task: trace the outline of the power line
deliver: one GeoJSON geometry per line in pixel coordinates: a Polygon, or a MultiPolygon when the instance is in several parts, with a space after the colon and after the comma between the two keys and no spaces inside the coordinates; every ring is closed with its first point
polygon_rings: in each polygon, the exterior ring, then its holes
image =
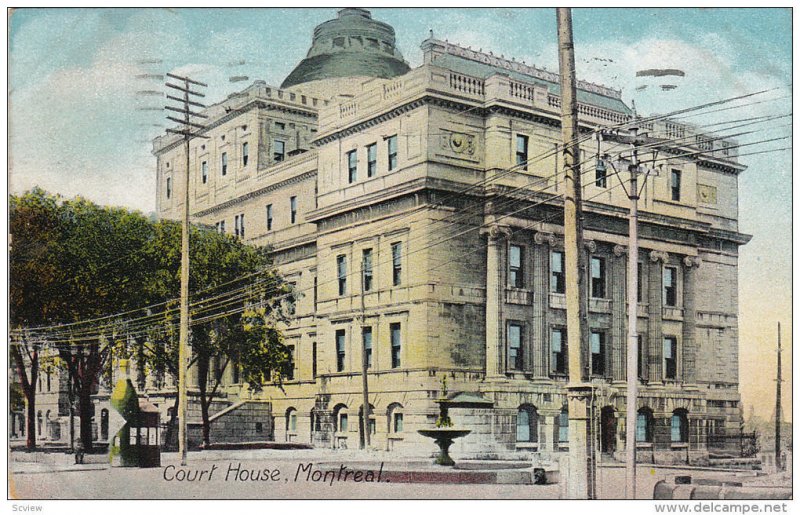
{"type": "MultiPolygon", "coordinates": [[[[694,109],[703,109],[710,105],[718,105],[723,102],[732,101],[745,98],[771,90],[763,90],[765,91],[753,93],[732,98],[700,105],[695,107],[694,109]]],[[[521,163],[510,168],[505,171],[505,174],[512,170],[519,168],[528,164],[532,160],[528,160],[524,163],[521,163]]],[[[541,160],[545,158],[556,154],[558,150],[557,148],[556,150],[547,152],[542,155],[539,160],[541,160]]],[[[81,321],[69,324],[70,325],[74,325],[90,323],[92,321],[81,321]]],[[[529,183],[520,187],[515,189],[517,191],[528,188],[531,184],[529,183]]],[[[649,119],[664,118],[670,116],[671,114],[661,115],[658,117],[652,117],[649,119]]],[[[245,279],[248,277],[244,276],[228,282],[231,283],[245,279]]],[[[432,224],[441,221],[449,221],[445,218],[441,219],[433,220],[432,224]]],[[[106,317],[101,317],[101,319],[106,318],[111,318],[119,316],[119,314],[114,315],[110,315],[106,317]]],[[[164,305],[171,301],[165,301],[152,306],[164,305]]],[[[475,213],[468,213],[466,217],[472,217],[478,215],[475,213]]],[[[540,176],[539,180],[547,181],[551,178],[547,177],[541,178],[540,176]]],[[[632,120],[628,123],[641,122],[642,118],[638,120],[632,120]]],[[[677,112],[686,112],[690,109],[683,109],[677,112]]],[[[500,174],[496,174],[492,180],[496,180],[500,174]]],[[[353,275],[358,272],[354,271],[347,275],[353,275]]],[[[515,202],[519,199],[513,199],[508,202],[515,202]]],[[[473,188],[477,185],[471,185],[467,189],[473,188]]],[[[478,181],[483,182],[487,183],[490,181],[485,179],[484,181],[478,181]]],[[[43,329],[43,327],[31,328],[32,329],[43,329]]],[[[424,207],[429,208],[435,207],[430,205],[424,207]]],[[[139,310],[131,310],[130,312],[141,311],[139,310]]],[[[482,203],[482,201],[474,204],[476,205],[482,203]]],[[[679,157],[681,156],[673,156],[673,158],[679,157]]],[[[61,327],[61,325],[53,327],[61,327]]],[[[743,106],[735,106],[738,107],[745,107],[743,106]]],[[[585,140],[589,138],[588,137],[583,139],[585,140]]],[[[216,288],[223,286],[219,285],[216,288]]],[[[480,107],[478,105],[474,108],[480,107]]],[[[588,173],[588,171],[583,173],[588,173]]]]}

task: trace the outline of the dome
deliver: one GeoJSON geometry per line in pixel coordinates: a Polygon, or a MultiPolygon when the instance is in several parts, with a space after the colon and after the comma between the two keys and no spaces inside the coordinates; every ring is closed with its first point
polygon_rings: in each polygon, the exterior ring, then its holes
{"type": "Polygon", "coordinates": [[[395,31],[390,25],[372,19],[371,14],[368,10],[360,8],[347,8],[339,10],[337,18],[318,25],[314,30],[311,47],[305,59],[301,61],[283,82],[280,88],[287,88],[322,80],[355,77],[380,78],[388,79],[407,73],[410,69],[395,45],[395,31]]]}

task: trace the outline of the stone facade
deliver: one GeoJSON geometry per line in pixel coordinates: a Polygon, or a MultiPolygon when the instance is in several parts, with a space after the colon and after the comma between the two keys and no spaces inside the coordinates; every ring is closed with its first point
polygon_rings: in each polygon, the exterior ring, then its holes
{"type": "MultiPolygon", "coordinates": [[[[190,142],[190,204],[193,221],[234,231],[234,217],[245,215],[244,240],[273,247],[276,265],[298,293],[293,322],[285,329],[286,343],[294,348],[295,375],[283,392],[269,387],[256,396],[274,420],[270,436],[277,441],[310,442],[318,446],[351,448],[360,446],[361,350],[365,330],[371,334],[372,365],[368,375],[373,447],[400,452],[434,448],[415,430],[433,426],[442,377],[447,376],[450,392],[472,392],[487,401],[490,407],[452,409],[455,424],[474,430],[452,447],[457,455],[496,456],[535,452],[547,457],[568,448],[568,436],[558,426],[565,404],[566,371],[560,368],[556,341],[565,325],[565,299],[559,285],[558,253],[563,250],[561,158],[554,148],[560,141],[560,102],[555,74],[432,38],[423,41],[424,64],[396,78],[367,78],[343,91],[337,78],[325,93],[324,81],[314,81],[314,97],[299,84],[287,91],[258,82],[208,110],[207,138],[190,142]],[[364,289],[365,256],[370,256],[370,289],[364,289]]],[[[731,142],[702,140],[693,127],[662,119],[641,128],[653,137],[682,137],[660,149],[672,159],[647,181],[640,201],[641,295],[638,307],[642,355],[640,402],[643,419],[640,459],[659,462],[705,461],[708,434],[739,429],[737,302],[737,251],[750,238],[738,232],[737,177],[742,170],[731,142]],[[677,199],[674,192],[673,170],[680,174],[677,199]],[[707,154],[685,157],[700,145],[707,154]]],[[[603,184],[594,177],[595,140],[583,143],[586,257],[600,264],[597,290],[589,300],[589,326],[602,344],[591,367],[592,344],[582,342],[586,379],[595,385],[595,418],[603,427],[598,449],[611,454],[623,452],[625,441],[627,197],[611,174],[603,184]]],[[[176,136],[156,138],[158,216],[178,219],[182,210],[183,145],[176,136]]],[[[616,90],[580,82],[580,127],[594,129],[630,121],[632,114],[616,90]]],[[[245,386],[230,382],[220,392],[221,405],[234,406],[250,398],[245,386]]],[[[603,141],[601,152],[618,153],[618,144],[603,141]]]]}

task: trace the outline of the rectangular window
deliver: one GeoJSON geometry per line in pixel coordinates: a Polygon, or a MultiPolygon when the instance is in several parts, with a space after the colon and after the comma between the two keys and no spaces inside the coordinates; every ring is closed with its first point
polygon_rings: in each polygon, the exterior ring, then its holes
{"type": "Polygon", "coordinates": [[[564,255],[564,253],[560,251],[553,251],[551,254],[551,293],[565,293],[564,255]]]}
{"type": "Polygon", "coordinates": [[[288,354],[288,362],[286,367],[287,373],[286,380],[294,380],[295,360],[295,346],[287,346],[288,354]]]}
{"type": "Polygon", "coordinates": [[[290,222],[291,224],[295,224],[297,219],[297,197],[295,196],[291,196],[290,199],[290,222]]]}
{"type": "Polygon", "coordinates": [[[607,170],[604,160],[598,159],[595,169],[595,186],[602,188],[607,188],[607,170]]]}
{"type": "Polygon", "coordinates": [[[337,268],[338,288],[339,296],[342,296],[346,294],[347,287],[347,274],[346,255],[338,255],[337,258],[337,268]]]}
{"type": "Polygon", "coordinates": [[[676,201],[680,201],[681,183],[681,171],[673,169],[671,172],[670,186],[671,192],[671,200],[676,201]]]}
{"type": "Polygon", "coordinates": [[[677,337],[668,336],[664,337],[663,344],[664,368],[664,378],[668,380],[673,380],[677,379],[677,337]]]}
{"type": "Polygon", "coordinates": [[[390,323],[391,345],[391,364],[392,368],[397,368],[401,366],[401,323],[390,323]]]}
{"type": "Polygon", "coordinates": [[[276,140],[274,141],[273,156],[273,161],[277,163],[278,162],[282,162],[285,158],[285,143],[282,141],[276,140]]]}
{"type": "Polygon", "coordinates": [[[391,245],[392,257],[392,268],[393,286],[399,286],[402,281],[402,264],[401,243],[397,242],[391,245]]]}
{"type": "Polygon", "coordinates": [[[246,141],[242,145],[242,165],[243,167],[247,166],[249,157],[249,145],[246,141]]]}
{"type": "Polygon", "coordinates": [[[599,376],[603,376],[605,372],[605,333],[600,331],[592,331],[590,335],[591,355],[591,367],[592,375],[599,376]]]}
{"type": "Polygon", "coordinates": [[[313,342],[312,343],[312,378],[316,378],[317,376],[317,342],[315,341],[313,342]]]}
{"type": "Polygon", "coordinates": [[[372,249],[364,249],[362,253],[363,290],[366,292],[372,289],[373,272],[372,267],[372,249]]]}
{"type": "Polygon", "coordinates": [[[268,231],[272,230],[273,222],[273,208],[272,204],[270,204],[266,206],[266,219],[267,229],[268,231]]]}
{"type": "Polygon", "coordinates": [[[664,296],[664,305],[670,307],[675,307],[677,304],[677,269],[673,267],[665,267],[664,270],[663,280],[664,296]]]}
{"type": "Polygon", "coordinates": [[[591,257],[591,297],[596,298],[605,298],[605,286],[606,282],[605,271],[605,259],[598,257],[591,257]]]}
{"type": "Polygon", "coordinates": [[[561,412],[558,419],[558,442],[562,444],[568,443],[569,439],[569,416],[568,411],[565,407],[561,412]]]}
{"type": "Polygon", "coordinates": [[[637,358],[638,356],[637,369],[637,373],[639,380],[645,380],[644,371],[644,366],[645,360],[643,352],[643,344],[641,335],[637,335],[637,347],[638,351],[637,358]]]}
{"type": "Polygon", "coordinates": [[[397,166],[397,137],[398,136],[394,135],[387,138],[388,164],[388,171],[394,170],[397,166]]]}
{"type": "Polygon", "coordinates": [[[362,330],[362,335],[364,350],[367,368],[372,368],[372,327],[364,327],[362,330]]]}
{"type": "Polygon", "coordinates": [[[221,233],[219,234],[224,234],[225,232],[225,220],[218,222],[215,225],[217,232],[221,233]]]}
{"type": "Polygon", "coordinates": [[[567,337],[565,328],[554,328],[551,332],[551,372],[558,374],[567,374],[567,337]]]}
{"type": "Polygon", "coordinates": [[[403,413],[394,413],[393,416],[393,425],[394,431],[395,433],[399,433],[403,432],[403,413]]]}
{"type": "Polygon", "coordinates": [[[643,274],[642,265],[640,262],[637,268],[637,302],[642,302],[642,296],[643,274]]]}
{"type": "Polygon", "coordinates": [[[509,323],[507,331],[508,355],[508,368],[511,370],[523,370],[523,348],[522,344],[523,338],[523,327],[518,323],[509,323]]]}
{"type": "Polygon", "coordinates": [[[169,199],[171,198],[172,190],[171,178],[167,176],[166,181],[166,198],[169,199]]]}
{"type": "Polygon", "coordinates": [[[370,178],[376,175],[377,169],[377,144],[374,143],[367,146],[367,177],[370,178]]]}
{"type": "Polygon", "coordinates": [[[342,330],[336,330],[335,334],[336,342],[336,355],[337,371],[344,371],[345,367],[345,330],[341,329],[342,330]]]}
{"type": "Polygon", "coordinates": [[[521,169],[525,170],[527,169],[528,153],[528,144],[529,140],[528,136],[522,135],[516,135],[516,165],[521,167],[521,169]]]}
{"type": "Polygon", "coordinates": [[[356,182],[357,178],[357,150],[352,150],[347,153],[348,179],[349,184],[356,182]]]}
{"type": "Polygon", "coordinates": [[[523,258],[524,255],[522,247],[517,245],[510,245],[509,252],[509,285],[516,288],[524,288],[523,258]]]}
{"type": "Polygon", "coordinates": [[[278,130],[285,130],[285,123],[283,122],[277,122],[276,120],[275,124],[275,128],[278,130]]]}
{"type": "Polygon", "coordinates": [[[221,175],[224,176],[227,174],[228,160],[226,151],[221,154],[221,175]]]}
{"type": "Polygon", "coordinates": [[[201,164],[201,175],[202,183],[206,185],[208,178],[208,165],[207,161],[202,161],[201,164]]]}
{"type": "Polygon", "coordinates": [[[235,236],[243,238],[245,233],[244,230],[244,214],[235,216],[235,236]]]}

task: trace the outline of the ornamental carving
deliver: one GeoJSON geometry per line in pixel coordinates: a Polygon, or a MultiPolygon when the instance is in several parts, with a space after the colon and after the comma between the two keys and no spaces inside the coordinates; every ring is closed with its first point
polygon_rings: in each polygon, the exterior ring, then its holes
{"type": "Polygon", "coordinates": [[[534,235],[534,242],[539,245],[546,244],[552,247],[556,246],[557,240],[555,234],[551,233],[543,232],[536,232],[534,235]]]}
{"type": "Polygon", "coordinates": [[[659,261],[666,263],[668,260],[668,254],[664,252],[658,251],[651,251],[650,254],[650,258],[651,262],[655,263],[659,261]]]}
{"type": "Polygon", "coordinates": [[[584,247],[592,253],[596,252],[597,248],[596,242],[593,240],[584,240],[584,247]]]}
{"type": "Polygon", "coordinates": [[[509,227],[493,223],[488,227],[481,230],[481,234],[485,234],[488,235],[490,241],[494,240],[495,242],[501,239],[510,237],[511,231],[509,227]]]}
{"type": "Polygon", "coordinates": [[[442,149],[450,151],[457,154],[463,154],[471,156],[475,154],[475,136],[471,134],[443,132],[441,139],[441,145],[442,149]]]}
{"type": "Polygon", "coordinates": [[[699,267],[702,261],[700,257],[689,256],[685,256],[683,260],[683,263],[686,268],[699,267]]]}
{"type": "Polygon", "coordinates": [[[627,253],[627,247],[623,245],[615,245],[613,248],[613,252],[616,257],[620,257],[627,253]]]}

